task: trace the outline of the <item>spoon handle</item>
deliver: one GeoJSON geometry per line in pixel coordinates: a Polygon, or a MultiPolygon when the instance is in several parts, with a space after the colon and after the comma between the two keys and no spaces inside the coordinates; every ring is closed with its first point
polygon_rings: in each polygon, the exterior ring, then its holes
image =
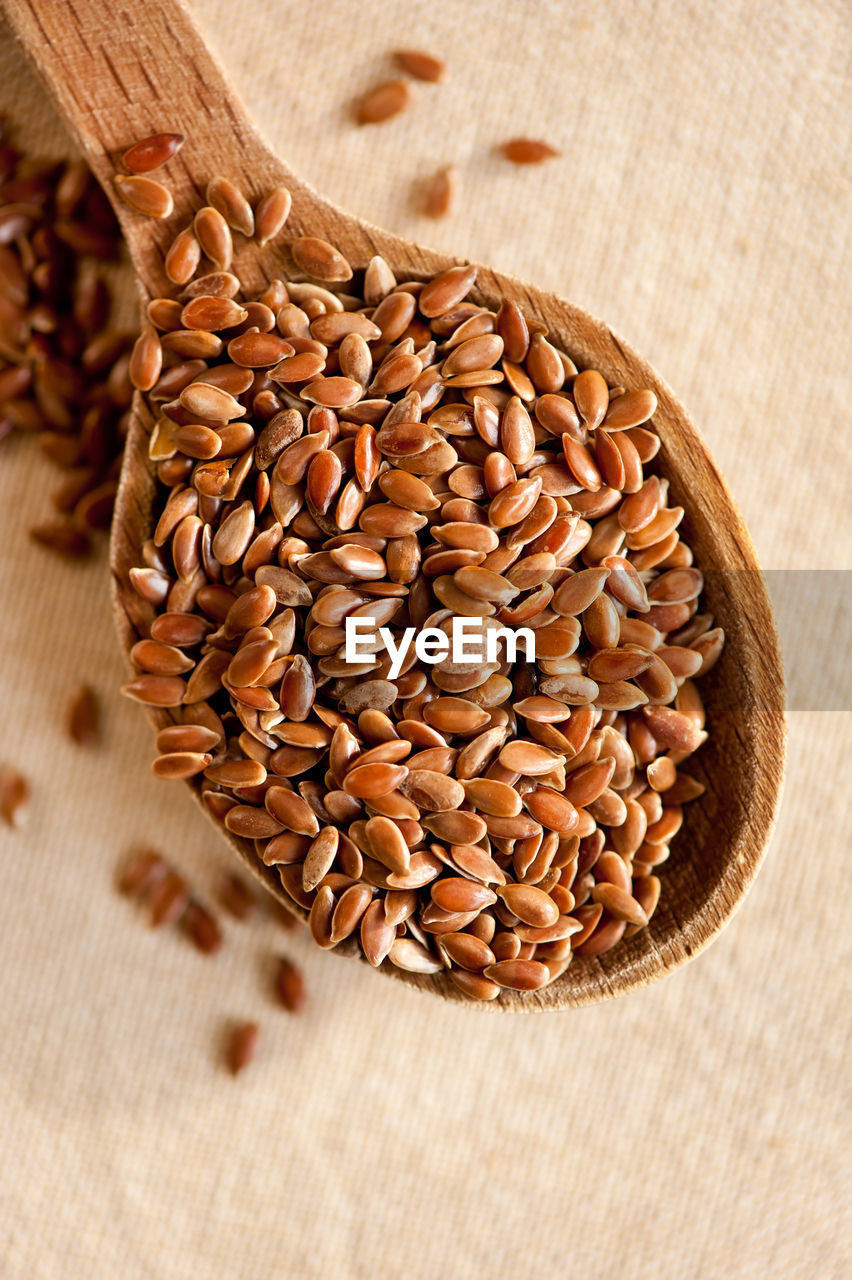
{"type": "Polygon", "coordinates": [[[171,160],[165,180],[173,195],[178,216],[199,205],[198,196],[208,178],[221,171],[240,184],[247,195],[258,195],[268,184],[286,182],[289,174],[259,134],[221,64],[209,49],[185,0],[118,0],[112,5],[100,0],[0,0],[0,7],[76,139],[83,154],[115,206],[140,275],[145,276],[142,255],[134,252],[138,238],[144,235],[149,262],[152,232],[161,250],[176,228],[170,218],[170,232],[129,211],[118,195],[113,174],[123,171],[119,156],[134,142],[159,131],[184,133],[189,144],[171,160]]]}

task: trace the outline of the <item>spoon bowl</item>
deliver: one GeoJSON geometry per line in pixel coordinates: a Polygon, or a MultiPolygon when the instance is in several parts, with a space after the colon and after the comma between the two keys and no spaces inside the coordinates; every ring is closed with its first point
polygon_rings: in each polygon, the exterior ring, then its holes
{"type": "MultiPolygon", "coordinates": [[[[687,510],[683,529],[705,574],[705,607],[727,634],[722,658],[700,685],[712,733],[694,762],[694,773],[707,789],[701,800],[688,806],[664,875],[664,893],[649,926],[598,958],[578,957],[557,981],[534,993],[504,991],[495,1008],[528,1011],[585,1005],[637,988],[677,968],[705,947],[724,927],[752,883],[767,846],[780,795],[785,741],[783,674],[771,607],[749,534],[701,437],[682,405],[646,361],[599,320],[554,295],[482,266],[477,268],[475,300],[490,306],[508,298],[545,325],[551,337],[581,368],[598,368],[610,385],[652,388],[659,402],[653,421],[661,442],[657,470],[670,480],[672,497],[687,510]]],[[[144,303],[169,288],[162,262],[176,230],[190,222],[210,176],[225,174],[254,202],[274,186],[286,186],[294,197],[286,234],[319,236],[335,245],[358,273],[379,253],[400,279],[427,278],[458,261],[371,226],[325,201],[278,159],[250,120],[226,74],[207,49],[189,10],[177,0],[128,0],[109,12],[94,0],[38,6],[34,0],[2,0],[7,18],[36,64],[120,218],[144,303]],[[167,183],[174,196],[175,214],[164,222],[140,217],[123,203],[114,182],[118,157],[133,141],[164,129],[185,133],[188,143],[169,164],[167,183]]],[[[116,620],[124,653],[148,633],[149,614],[127,579],[153,529],[156,484],[147,456],[151,416],[137,393],[124,458],[112,532],[111,563],[116,620]]],[[[247,245],[235,253],[233,269],[247,290],[263,288],[272,277],[299,277],[285,244],[247,245]]],[[[261,865],[252,845],[216,824],[244,865],[291,911],[297,911],[273,868],[261,865]]],[[[384,962],[381,970],[410,985],[469,1004],[445,974],[421,977],[384,962]]],[[[167,711],[148,711],[157,730],[173,722],[167,711]]],[[[351,938],[336,949],[340,954],[361,955],[351,938]]],[[[187,784],[200,803],[200,784],[192,779],[187,784]]]]}

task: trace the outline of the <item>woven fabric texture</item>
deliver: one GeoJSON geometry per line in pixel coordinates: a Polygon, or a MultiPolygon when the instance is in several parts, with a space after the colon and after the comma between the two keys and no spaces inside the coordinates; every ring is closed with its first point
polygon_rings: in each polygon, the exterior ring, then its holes
{"type": "MultiPolygon", "coordinates": [[[[607,1005],[542,1017],[506,1016],[434,1001],[322,952],[268,918],[227,926],[226,947],[206,960],[174,931],[153,932],[114,887],[116,863],[136,845],[159,846],[211,901],[231,856],[183,791],[150,778],[151,734],[139,709],[116,694],[125,670],[111,623],[105,552],[90,567],[70,568],[29,543],[27,527],[42,517],[54,473],[29,440],[14,438],[0,446],[0,761],[15,762],[34,782],[30,822],[18,833],[0,827],[0,1206],[0,1271],[6,1279],[335,1280],[430,1276],[706,1280],[840,1280],[849,1256],[849,789],[850,715],[824,699],[792,710],[786,795],[770,854],[749,898],[725,934],[695,963],[656,986],[607,1005]],[[94,684],[105,704],[105,743],[94,751],[71,746],[61,728],[68,692],[82,679],[94,684]],[[257,1018],[265,1036],[258,1060],[236,1083],[222,1067],[223,1036],[231,1018],[257,1018]],[[290,1018],[269,997],[276,955],[285,951],[304,967],[311,997],[302,1017],[290,1018]]],[[[849,12],[841,0],[691,3],[554,0],[326,0],[322,5],[198,0],[199,16],[258,120],[290,165],[332,199],[377,223],[542,283],[604,317],[647,355],[691,409],[740,504],[762,556],[799,608],[792,571],[848,571],[850,178],[849,12]],[[353,98],[391,71],[390,49],[421,46],[447,58],[446,83],[418,85],[414,107],[395,122],[358,130],[350,118],[353,98]],[[447,162],[462,172],[460,211],[436,224],[418,214],[418,183],[447,162]],[[540,168],[513,168],[494,149],[517,133],[546,138],[563,154],[540,168]]],[[[70,144],[9,35],[0,32],[0,108],[27,147],[61,155],[70,144]]],[[[816,644],[849,658],[848,614],[813,608],[786,644],[792,662],[816,644]]]]}

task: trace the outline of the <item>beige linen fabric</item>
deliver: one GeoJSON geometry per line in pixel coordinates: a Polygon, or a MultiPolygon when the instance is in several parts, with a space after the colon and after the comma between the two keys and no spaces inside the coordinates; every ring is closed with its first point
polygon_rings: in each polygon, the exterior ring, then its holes
{"type": "MultiPolygon", "coordinates": [[[[5,1278],[254,1280],[450,1276],[739,1280],[833,1280],[849,1261],[849,711],[793,711],[786,799],[769,858],[746,905],[723,937],[690,968],[625,1000],[572,1013],[526,1018],[442,1005],[313,948],[269,921],[227,925],[227,945],[216,959],[201,958],[175,931],[154,934],[112,887],[115,864],[134,843],[156,842],[210,899],[230,856],[184,793],[150,779],[151,735],[139,710],[114,694],[124,670],[112,631],[105,564],[70,569],[29,544],[25,527],[42,516],[54,475],[29,441],[15,439],[0,448],[0,759],[16,761],[35,784],[30,822],[19,834],[0,830],[0,1273],[5,1278]],[[85,677],[105,700],[106,742],[97,752],[72,748],[60,731],[67,690],[85,677]],[[220,1066],[223,1031],[229,1017],[263,1022],[263,1053],[237,1083],[220,1066]],[[270,1002],[274,955],[283,948],[305,966],[311,1001],[299,1020],[270,1002]]],[[[549,285],[606,318],[652,360],[692,409],[742,506],[765,564],[774,569],[849,569],[849,13],[842,1],[578,3],[574,0],[327,0],[322,4],[199,0],[200,17],[260,121],[287,160],[326,194],[372,220],[549,285]],[[389,71],[386,49],[417,44],[447,56],[447,83],[420,86],[409,114],[380,128],[356,130],[347,114],[352,98],[389,71]],[[462,208],[453,220],[433,225],[416,214],[414,181],[451,161],[463,172],[462,208]],[[518,132],[542,136],[562,149],[561,160],[522,171],[493,156],[495,144],[518,132]]],[[[0,103],[26,143],[57,151],[67,144],[8,36],[0,42],[0,103]]]]}

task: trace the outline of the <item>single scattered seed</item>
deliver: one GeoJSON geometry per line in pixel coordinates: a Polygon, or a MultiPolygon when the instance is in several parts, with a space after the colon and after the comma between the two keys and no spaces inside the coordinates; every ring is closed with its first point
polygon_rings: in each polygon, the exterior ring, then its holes
{"type": "Polygon", "coordinates": [[[471,934],[459,932],[446,934],[441,937],[441,947],[454,963],[465,969],[476,972],[495,962],[494,954],[489,946],[481,939],[471,934]]]}
{"type": "Polygon", "coordinates": [[[199,295],[190,300],[184,307],[180,319],[185,328],[206,331],[218,331],[232,328],[248,319],[248,311],[230,298],[213,295],[199,295]]]}
{"type": "Polygon", "coordinates": [[[387,895],[383,901],[378,898],[371,902],[361,919],[360,928],[360,941],[365,957],[370,964],[377,968],[387,956],[397,937],[396,926],[387,920],[386,905],[388,900],[387,895]]]}
{"type": "Polygon", "coordinates": [[[271,786],[265,797],[267,810],[283,826],[299,835],[315,837],[320,830],[320,823],[307,801],[295,791],[290,791],[287,787],[271,786]]]}
{"type": "Polygon", "coordinates": [[[258,204],[254,216],[256,240],[263,246],[278,235],[285,225],[291,209],[292,199],[290,192],[285,187],[276,187],[266,194],[258,204]]]}
{"type": "Polygon", "coordinates": [[[473,286],[476,278],[476,269],[472,266],[451,267],[429,281],[420,292],[418,302],[421,313],[428,318],[432,318],[443,315],[461,302],[473,286]]]}
{"type": "Polygon", "coordinates": [[[195,216],[193,224],[194,233],[203,252],[220,271],[227,271],[230,266],[233,252],[233,242],[228,224],[218,209],[208,205],[199,210],[195,216]]]}
{"type": "Polygon", "coordinates": [[[148,907],[152,927],[158,927],[174,923],[180,920],[189,902],[189,887],[181,875],[174,870],[168,869],[165,874],[153,887],[148,898],[148,907]]]}
{"type": "Polygon", "coordinates": [[[534,960],[522,959],[506,959],[486,967],[483,975],[501,987],[522,991],[530,991],[539,989],[550,981],[550,973],[545,965],[534,960]]]}
{"type": "Polygon", "coordinates": [[[628,891],[617,885],[603,881],[597,884],[592,891],[592,899],[604,906],[605,911],[609,913],[614,919],[641,926],[647,924],[648,920],[644,910],[628,891]]]}
{"type": "Polygon", "coordinates": [[[481,816],[465,811],[443,811],[430,813],[423,821],[424,828],[440,839],[452,844],[469,845],[484,838],[487,831],[486,823],[481,816]]]}
{"type": "Polygon", "coordinates": [[[364,800],[378,799],[392,793],[408,778],[409,772],[405,766],[378,763],[353,767],[344,780],[344,790],[349,794],[364,800]]]}
{"type": "Polygon", "coordinates": [[[456,212],[459,200],[461,181],[459,172],[456,166],[451,165],[438,170],[426,185],[423,200],[423,214],[434,219],[441,219],[449,216],[456,212]]]}
{"type": "Polygon", "coordinates": [[[398,825],[389,818],[378,815],[368,821],[365,828],[365,833],[374,856],[391,871],[403,874],[408,871],[410,863],[410,852],[402,831],[398,825]]]}
{"type": "Polygon", "coordinates": [[[255,1022],[243,1022],[234,1026],[230,1032],[227,1049],[226,1058],[228,1068],[233,1075],[237,1075],[248,1067],[255,1058],[259,1049],[260,1039],[260,1025],[255,1022]]]}
{"type": "Polygon", "coordinates": [[[657,741],[671,749],[690,753],[697,750],[703,740],[703,731],[699,729],[691,718],[670,707],[662,706],[648,706],[643,711],[646,722],[657,741]]]}
{"type": "Polygon", "coordinates": [[[440,972],[443,966],[440,961],[436,960],[422,944],[413,938],[399,937],[391,944],[388,956],[391,962],[397,967],[407,971],[426,975],[440,972]]]}
{"type": "Polygon", "coordinates": [[[559,757],[553,750],[534,742],[518,739],[505,745],[499,753],[500,764],[511,771],[528,776],[537,776],[550,773],[558,763],[559,757]]]}
{"type": "Polygon", "coordinates": [[[230,393],[210,383],[194,382],[180,392],[180,404],[187,412],[215,422],[225,422],[243,416],[245,409],[230,393]]]}
{"type": "Polygon", "coordinates": [[[92,546],[91,541],[86,533],[68,522],[53,521],[32,527],[29,531],[30,538],[41,546],[71,560],[85,559],[90,553],[92,546]]]}
{"type": "Polygon", "coordinates": [[[515,817],[521,810],[521,798],[514,788],[504,782],[491,778],[476,778],[465,781],[464,788],[467,801],[481,813],[504,818],[515,817]]]}
{"type": "Polygon", "coordinates": [[[365,94],[359,101],[356,114],[357,122],[362,125],[382,122],[397,115],[409,105],[413,96],[410,84],[403,80],[392,80],[380,84],[365,94]]]}
{"type": "Polygon", "coordinates": [[[0,766],[0,815],[9,826],[15,828],[22,826],[27,816],[31,795],[30,783],[24,775],[11,766],[0,766]]]}
{"type": "Polygon", "coordinates": [[[195,424],[178,428],[173,435],[175,445],[188,457],[201,460],[208,460],[213,458],[220,452],[222,443],[221,436],[213,428],[195,424]]]}
{"type": "Polygon", "coordinates": [[[96,694],[89,685],[83,684],[75,692],[70,702],[67,715],[68,733],[72,740],[79,745],[92,746],[98,742],[100,735],[100,705],[96,694]]]}
{"type": "Polygon", "coordinates": [[[168,781],[179,780],[184,780],[197,775],[207,768],[211,762],[212,755],[205,753],[186,751],[175,751],[159,756],[152,762],[151,769],[154,776],[159,779],[168,781]]]}
{"type": "Polygon", "coordinates": [[[642,424],[652,417],[657,407],[657,398],[654,392],[648,389],[634,391],[627,391],[610,402],[604,422],[607,430],[616,431],[628,429],[642,424]]]}
{"type": "Polygon", "coordinates": [[[231,916],[238,920],[243,921],[247,919],[254,913],[256,906],[255,896],[250,887],[241,877],[230,873],[223,882],[220,893],[220,900],[223,906],[231,916]]]}
{"type": "Polygon", "coordinates": [[[176,285],[185,285],[191,280],[197,269],[201,259],[201,248],[192,227],[187,227],[176,236],[167,253],[164,263],[164,270],[169,280],[176,285]]]}
{"type": "Polygon", "coordinates": [[[559,917],[559,910],[555,902],[542,890],[530,885],[514,884],[499,889],[498,893],[510,911],[526,924],[540,928],[544,928],[555,924],[559,917]]]}
{"type": "Polygon", "coordinates": [[[146,705],[169,707],[180,705],[187,687],[181,678],[146,674],[124,684],[121,690],[124,695],[132,698],[146,705]]]}
{"type": "Polygon", "coordinates": [[[292,243],[291,250],[296,265],[308,275],[324,282],[345,282],[352,278],[352,269],[341,253],[333,246],[324,240],[314,237],[302,237],[292,243]]]}
{"type": "Polygon", "coordinates": [[[512,162],[519,165],[536,164],[558,156],[560,152],[544,141],[523,137],[516,137],[502,144],[501,149],[505,157],[512,162]]]}
{"type": "Polygon", "coordinates": [[[352,935],[357,928],[364,913],[372,898],[372,887],[366,883],[354,883],[344,889],[333,910],[331,924],[331,944],[335,945],[352,935]]]}
{"type": "Polygon", "coordinates": [[[278,962],[275,986],[276,993],[280,1002],[288,1012],[297,1013],[303,1008],[306,998],[304,980],[301,970],[291,961],[285,957],[281,957],[278,962]]]}
{"type": "Polygon", "coordinates": [[[131,146],[122,156],[122,162],[132,175],[146,174],[160,167],[171,159],[182,146],[185,140],[183,134],[175,133],[161,132],[142,139],[131,146]]]}
{"type": "Polygon", "coordinates": [[[195,946],[204,954],[214,954],[222,948],[223,936],[216,918],[200,902],[190,899],[181,921],[182,927],[195,946]]]}
{"type": "Polygon", "coordinates": [[[165,186],[153,179],[137,176],[116,175],[114,180],[123,201],[136,212],[157,219],[164,219],[172,213],[174,205],[172,194],[165,186]]]}
{"type": "Polygon", "coordinates": [[[208,183],[206,193],[207,203],[218,211],[232,229],[240,232],[247,237],[253,236],[255,231],[254,214],[248,201],[235,185],[226,178],[219,176],[208,183]]]}
{"type": "Polygon", "coordinates": [[[305,892],[311,892],[329,872],[336,858],[339,842],[339,834],[336,828],[328,826],[323,828],[311,843],[304,860],[302,883],[305,892]]]}
{"type": "Polygon", "coordinates": [[[479,974],[456,968],[450,971],[450,978],[455,986],[465,995],[472,999],[489,1000],[497,998],[500,993],[500,986],[479,974]]]}
{"type": "Polygon", "coordinates": [[[410,49],[395,50],[394,56],[401,69],[420,80],[435,83],[444,79],[446,72],[446,66],[442,59],[423,51],[410,49]]]}
{"type": "Polygon", "coordinates": [[[460,783],[436,771],[424,770],[410,770],[405,769],[406,777],[397,784],[400,788],[420,809],[435,813],[459,808],[463,804],[465,797],[464,789],[460,783]]]}
{"type": "Polygon", "coordinates": [[[146,895],[167,872],[167,864],[160,854],[151,850],[146,850],[132,856],[123,866],[118,879],[118,888],[121,893],[134,897],[146,895]]]}
{"type": "Polygon", "coordinates": [[[168,753],[186,751],[203,753],[208,752],[219,743],[221,735],[218,731],[199,724],[171,725],[158,733],[156,740],[157,750],[162,753],[168,753]]]}
{"type": "Polygon", "coordinates": [[[590,430],[594,430],[602,423],[609,404],[609,393],[605,380],[596,370],[584,370],[575,379],[573,389],[574,400],[578,411],[590,430]]]}
{"type": "Polygon", "coordinates": [[[152,389],[160,375],[162,367],[162,348],[157,330],[151,325],[146,325],[134,344],[128,369],[130,380],[137,389],[147,391],[152,389]]]}

